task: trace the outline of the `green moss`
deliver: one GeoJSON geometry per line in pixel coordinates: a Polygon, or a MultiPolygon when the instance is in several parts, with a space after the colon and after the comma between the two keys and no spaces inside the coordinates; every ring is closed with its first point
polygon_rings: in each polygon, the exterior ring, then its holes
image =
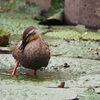
{"type": "Polygon", "coordinates": [[[62,26],[64,27],[57,27],[59,28],[53,27],[49,29],[53,31],[54,32],[50,32],[44,35],[46,36],[54,38],[58,38],[59,40],[59,38],[66,39],[72,39],[77,40],[81,39],[86,40],[98,40],[99,42],[100,38],[100,34],[97,32],[88,31],[80,32],[74,28],[73,29],[73,25],[71,29],[71,27],[62,26]]]}
{"type": "Polygon", "coordinates": [[[20,13],[16,13],[12,12],[14,13],[1,13],[0,20],[0,29],[3,29],[10,32],[12,34],[22,34],[23,31],[27,26],[32,25],[36,26],[37,27],[42,31],[43,31],[48,27],[46,26],[38,25],[38,21],[32,19],[30,14],[20,13]]]}
{"type": "Polygon", "coordinates": [[[43,78],[33,77],[27,77],[29,76],[24,77],[26,76],[22,77],[20,75],[19,80],[30,81],[39,82],[43,82],[47,80],[48,79],[43,78]]]}
{"type": "Polygon", "coordinates": [[[13,12],[18,11],[20,6],[24,6],[22,5],[26,2],[23,0],[13,0],[12,2],[8,2],[11,0],[7,1],[9,0],[0,0],[0,8],[1,6],[0,12],[13,12]]]}
{"type": "Polygon", "coordinates": [[[17,80],[15,76],[8,75],[4,75],[0,74],[0,79],[3,80],[14,80],[21,81],[21,80],[25,81],[29,81],[38,82],[43,82],[49,80],[45,78],[36,77],[32,77],[19,75],[17,80]]]}
{"type": "Polygon", "coordinates": [[[100,95],[96,93],[94,89],[91,87],[92,88],[88,88],[83,94],[83,97],[79,99],[82,100],[99,100],[100,99],[100,95]]]}
{"type": "Polygon", "coordinates": [[[10,34],[10,33],[2,29],[0,29],[0,36],[6,35],[10,34]]]}

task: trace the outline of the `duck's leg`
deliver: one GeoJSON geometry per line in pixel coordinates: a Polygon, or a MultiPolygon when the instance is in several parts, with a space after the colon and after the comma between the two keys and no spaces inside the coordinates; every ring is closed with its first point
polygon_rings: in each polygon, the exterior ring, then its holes
{"type": "Polygon", "coordinates": [[[12,75],[16,75],[16,71],[18,66],[19,66],[19,62],[16,62],[16,67],[14,69],[6,71],[8,73],[12,75]]]}
{"type": "Polygon", "coordinates": [[[33,71],[28,71],[27,75],[33,77],[37,77],[37,70],[31,70],[33,71]]]}
{"type": "Polygon", "coordinates": [[[33,75],[36,76],[37,76],[37,72],[36,74],[37,70],[33,70],[33,75]]]}

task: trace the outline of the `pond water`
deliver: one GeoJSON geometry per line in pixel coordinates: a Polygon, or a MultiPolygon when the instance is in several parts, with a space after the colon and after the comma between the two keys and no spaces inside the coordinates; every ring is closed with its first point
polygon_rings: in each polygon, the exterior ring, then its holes
{"type": "MultiPolygon", "coordinates": [[[[78,98],[81,100],[93,100],[88,98],[90,97],[91,98],[98,97],[94,100],[99,100],[100,98],[97,93],[100,93],[100,41],[95,41],[99,39],[98,35],[100,33],[95,33],[95,32],[87,38],[80,34],[84,33],[85,32],[81,32],[81,33],[70,28],[69,27],[62,29],[62,27],[63,26],[59,27],[51,26],[53,27],[49,27],[49,29],[53,29],[53,32],[49,32],[44,35],[43,38],[45,38],[48,42],[51,53],[51,58],[48,65],[45,69],[43,68],[38,70],[37,75],[38,73],[38,77],[29,77],[28,74],[33,70],[27,70],[20,66],[17,71],[18,73],[18,79],[14,76],[5,73],[6,70],[14,68],[15,64],[15,60],[12,56],[11,54],[0,54],[0,98],[3,100],[19,100],[17,99],[26,100],[40,100],[40,96],[42,100],[49,100],[53,98],[55,98],[52,100],[69,100],[73,99],[78,98]],[[57,88],[58,85],[64,81],[65,83],[65,88],[61,89],[57,88]],[[89,89],[91,90],[90,87],[94,88],[95,91],[91,93],[93,93],[94,97],[91,97],[89,89]],[[66,63],[67,63],[69,67],[64,67],[65,62],[66,63]],[[72,31],[72,35],[67,35],[65,34],[67,33],[71,34],[72,31]],[[82,37],[83,39],[79,39],[79,37],[82,37]],[[80,94],[84,94],[85,95],[80,95],[80,94]],[[94,35],[94,39],[93,41],[93,37],[94,35]],[[85,37],[86,39],[85,41],[84,39],[85,37]],[[57,34],[58,31],[58,36],[57,34]],[[15,96],[18,95],[17,97],[15,96]]],[[[0,47],[0,49],[6,49],[13,50],[16,45],[21,38],[23,29],[27,26],[32,24],[32,25],[36,25],[42,32],[47,31],[49,26],[42,26],[32,22],[34,20],[30,19],[28,20],[31,21],[26,23],[26,21],[25,20],[16,20],[17,17],[10,17],[5,16],[7,17],[1,17],[0,20],[2,20],[1,26],[4,27],[5,25],[4,29],[8,29],[11,33],[10,44],[6,47],[0,47]],[[10,23],[14,22],[14,24],[13,25],[10,23]],[[16,22],[17,21],[17,24],[15,24],[16,22]]],[[[1,15],[4,16],[6,15],[1,15]]]]}

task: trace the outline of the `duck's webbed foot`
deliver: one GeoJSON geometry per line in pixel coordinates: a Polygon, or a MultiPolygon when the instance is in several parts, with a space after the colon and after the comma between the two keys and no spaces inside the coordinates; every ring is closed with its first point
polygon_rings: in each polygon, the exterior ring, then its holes
{"type": "Polygon", "coordinates": [[[15,68],[11,70],[7,70],[6,73],[8,73],[12,75],[16,75],[16,69],[15,68]]]}
{"type": "Polygon", "coordinates": [[[17,75],[16,71],[18,66],[19,66],[19,62],[16,62],[16,67],[15,68],[11,70],[7,70],[6,73],[8,73],[12,75],[16,75],[17,77],[17,75]]]}

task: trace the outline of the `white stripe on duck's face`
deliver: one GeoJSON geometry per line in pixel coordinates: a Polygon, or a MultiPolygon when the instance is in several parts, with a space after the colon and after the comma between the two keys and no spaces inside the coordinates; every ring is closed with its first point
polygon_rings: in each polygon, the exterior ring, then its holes
{"type": "Polygon", "coordinates": [[[29,32],[26,36],[26,37],[30,35],[30,34],[35,33],[34,31],[36,30],[34,29],[33,29],[30,31],[29,32]]]}

